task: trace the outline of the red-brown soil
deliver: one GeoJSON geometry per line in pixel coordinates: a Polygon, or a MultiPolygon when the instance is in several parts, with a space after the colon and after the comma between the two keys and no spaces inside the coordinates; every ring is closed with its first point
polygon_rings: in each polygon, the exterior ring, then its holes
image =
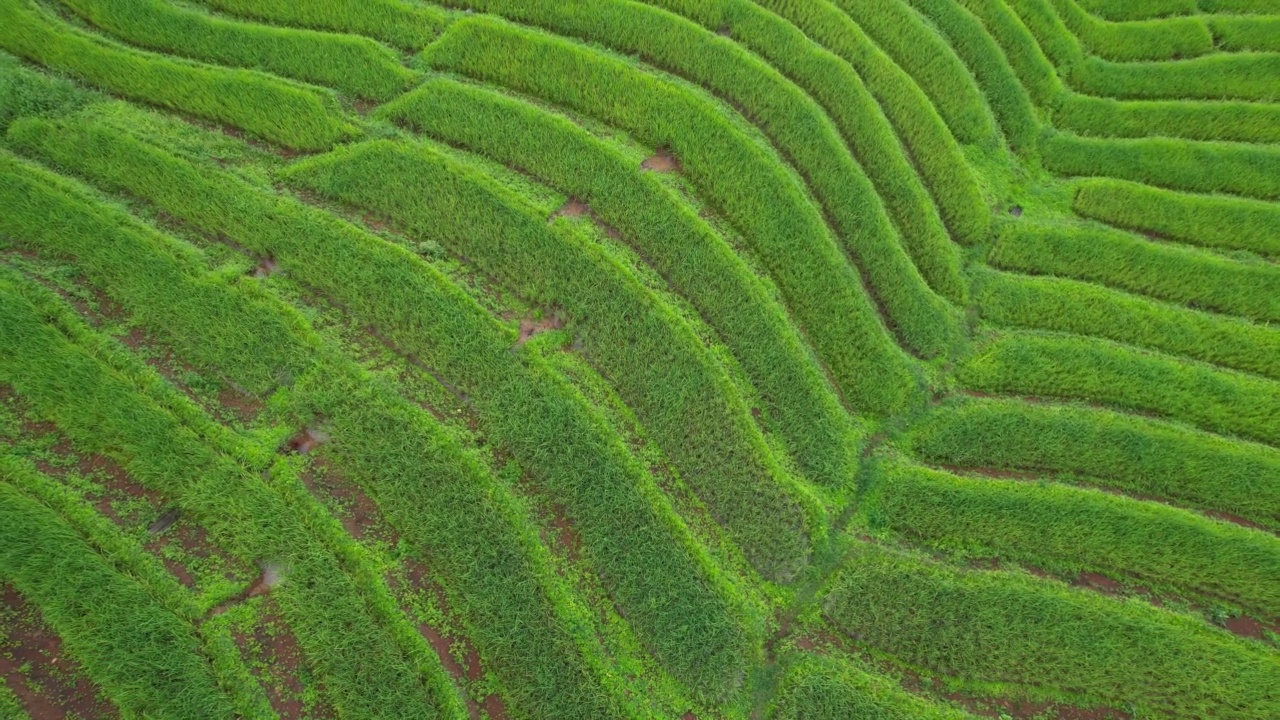
{"type": "MultiPolygon", "coordinates": [[[[294,634],[279,614],[278,608],[270,597],[265,597],[258,609],[257,622],[249,632],[234,632],[233,636],[242,656],[253,674],[262,684],[272,707],[282,720],[297,718],[336,718],[336,713],[328,706],[306,707],[303,698],[306,689],[299,679],[300,675],[312,675],[305,668],[305,661],[294,634]]],[[[248,593],[253,595],[253,589],[264,583],[255,583],[248,593]]]]}
{"type": "Polygon", "coordinates": [[[659,148],[654,155],[648,158],[641,163],[641,168],[647,170],[660,173],[675,172],[679,172],[681,169],[680,163],[675,157],[665,150],[659,148]]]}

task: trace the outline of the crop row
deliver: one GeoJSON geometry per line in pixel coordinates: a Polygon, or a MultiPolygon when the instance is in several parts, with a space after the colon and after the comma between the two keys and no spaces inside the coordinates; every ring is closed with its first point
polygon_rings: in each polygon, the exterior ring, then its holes
{"type": "Polygon", "coordinates": [[[800,468],[813,480],[831,488],[848,484],[856,471],[856,430],[780,307],[723,239],[653,175],[636,172],[634,161],[564,117],[548,113],[519,100],[447,79],[435,79],[379,111],[387,117],[453,145],[461,146],[528,173],[589,204],[594,215],[618,231],[679,293],[688,298],[729,347],[759,392],[764,426],[776,429],[791,448],[800,468]]]}
{"type": "Polygon", "coordinates": [[[448,23],[448,16],[439,9],[431,6],[397,0],[329,0],[323,3],[307,2],[301,3],[290,0],[196,0],[216,9],[243,16],[306,28],[366,35],[407,50],[416,51],[429,44],[448,23]]]}
{"type": "MultiPolygon", "coordinates": [[[[273,197],[225,174],[196,167],[107,127],[41,122],[14,133],[24,144],[142,198],[210,233],[220,233],[261,256],[272,256],[291,276],[338,302],[356,321],[376,327],[381,334],[440,373],[453,386],[470,396],[489,434],[531,472],[547,481],[567,509],[627,618],[678,678],[706,692],[723,693],[749,650],[744,649],[721,586],[701,563],[678,522],[654,495],[652,483],[600,421],[534,358],[521,359],[509,350],[514,339],[474,303],[421,260],[329,216],[285,198],[273,197]],[[703,637],[722,637],[716,657],[689,657],[685,631],[703,637]]],[[[500,610],[504,595],[495,593],[484,600],[500,610]]],[[[464,514],[442,508],[441,521],[464,514]]],[[[541,653],[532,642],[523,652],[541,653]]],[[[534,669],[544,664],[527,660],[534,669]]],[[[410,473],[411,465],[396,464],[410,473]]]]}
{"type": "Polygon", "coordinates": [[[312,87],[291,83],[257,71],[210,66],[131,49],[83,32],[60,21],[28,0],[3,0],[0,4],[0,47],[113,93],[238,127],[265,139],[298,149],[321,149],[355,133],[355,129],[345,121],[333,95],[312,87]]]}
{"type": "Polygon", "coordinates": [[[822,219],[774,159],[691,92],[638,71],[622,62],[557,39],[521,30],[489,18],[469,18],[458,23],[426,52],[426,59],[435,69],[460,72],[542,97],[597,116],[631,132],[652,145],[669,147],[706,199],[744,234],[781,290],[793,316],[833,376],[849,405],[858,412],[886,415],[905,406],[916,389],[911,362],[880,323],[855,271],[826,232],[822,219]]]}

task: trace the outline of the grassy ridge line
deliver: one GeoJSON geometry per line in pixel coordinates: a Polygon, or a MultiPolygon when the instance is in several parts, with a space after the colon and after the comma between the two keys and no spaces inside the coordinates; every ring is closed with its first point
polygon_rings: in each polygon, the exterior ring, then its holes
{"type": "Polygon", "coordinates": [[[834,4],[842,9],[926,94],[941,117],[959,142],[967,144],[984,144],[992,138],[995,129],[973,78],[932,28],[903,1],[877,2],[870,0],[835,0],[834,4]]]}
{"type": "Polygon", "coordinates": [[[559,102],[633,132],[652,145],[670,147],[707,200],[735,224],[755,249],[786,298],[789,309],[836,380],[847,402],[860,413],[887,415],[907,406],[917,391],[913,364],[893,343],[863,292],[857,275],[826,232],[820,216],[764,150],[755,146],[701,98],[680,88],[569,43],[523,30],[489,18],[473,17],[457,22],[424,56],[436,69],[457,71],[559,102]]]}
{"type": "Polygon", "coordinates": [[[1153,18],[1194,14],[1198,11],[1196,0],[1079,0],[1080,7],[1104,20],[1115,21],[1147,20],[1153,18]]]}
{"type": "Polygon", "coordinates": [[[400,65],[398,57],[388,49],[366,38],[287,28],[277,28],[226,20],[174,5],[164,0],[62,0],[91,23],[124,40],[157,51],[218,64],[265,70],[272,73],[335,88],[348,94],[373,100],[386,100],[405,90],[417,75],[400,65]]]}
{"type": "Polygon", "coordinates": [[[1081,42],[1090,53],[1102,59],[1119,62],[1168,60],[1199,56],[1214,51],[1214,37],[1200,18],[1184,17],[1116,23],[1092,17],[1073,0],[1050,0],[1054,9],[1065,25],[1081,42]]]}
{"type": "Polygon", "coordinates": [[[763,575],[776,579],[790,578],[806,563],[811,533],[822,531],[808,526],[795,486],[767,448],[742,399],[687,325],[643,288],[635,278],[601,248],[573,231],[565,220],[548,227],[544,215],[492,181],[430,149],[373,141],[295,164],[288,170],[287,179],[324,195],[374,211],[418,237],[432,238],[539,305],[564,308],[584,351],[632,409],[680,474],[763,575]]]}
{"type": "Polygon", "coordinates": [[[335,218],[288,199],[268,195],[226,173],[201,168],[103,125],[35,122],[16,139],[108,184],[149,200],[207,232],[222,234],[259,255],[274,257],[286,272],[337,301],[355,319],[371,325],[468,394],[496,443],[508,445],[519,462],[548,485],[568,511],[620,608],[670,672],[704,695],[720,697],[733,693],[750,659],[759,654],[760,632],[741,600],[718,573],[645,474],[604,421],[532,354],[515,355],[509,351],[514,337],[465,294],[419,258],[335,218]],[[715,648],[715,655],[686,654],[694,646],[715,648]]]}
{"type": "Polygon", "coordinates": [[[966,162],[950,130],[914,81],[872,42],[848,16],[824,0],[820,3],[792,0],[758,0],[760,4],[784,17],[832,52],[848,61],[861,76],[909,150],[952,236],[967,246],[986,240],[990,222],[990,214],[972,170],[966,162]]]}
{"type": "Polygon", "coordinates": [[[82,32],[56,19],[27,0],[1,0],[0,5],[0,47],[60,72],[65,72],[99,88],[137,100],[149,102],[217,122],[231,124],[270,141],[301,150],[323,149],[355,133],[356,129],[344,120],[333,96],[313,88],[287,83],[259,72],[223,68],[173,60],[160,55],[133,50],[82,32]]]}
{"type": "MultiPolygon", "coordinates": [[[[237,447],[244,444],[131,357],[126,359],[105,338],[88,330],[66,305],[46,294],[40,311],[60,321],[76,346],[55,332],[43,346],[49,357],[61,358],[64,376],[30,361],[10,367],[16,388],[45,416],[88,447],[119,457],[134,478],[170,496],[198,517],[226,549],[250,560],[280,559],[310,582],[295,595],[282,596],[281,607],[304,651],[325,678],[336,707],[359,716],[387,706],[435,717],[441,704],[448,709],[455,701],[444,667],[400,614],[382,580],[359,548],[303,487],[293,463],[278,461],[262,472],[273,488],[261,483],[242,463],[244,458],[266,453],[237,447]],[[109,367],[93,357],[101,355],[122,366],[109,367]],[[308,607],[323,596],[324,613],[308,607]],[[339,626],[347,628],[340,642],[333,637],[339,626]],[[235,508],[227,500],[238,496],[235,508]]],[[[20,238],[47,218],[73,218],[92,209],[78,190],[48,173],[6,157],[1,197],[20,211],[6,216],[6,233],[20,238]]],[[[61,226],[55,221],[34,250],[75,254],[70,228],[92,233],[78,217],[61,226]]],[[[117,258],[117,264],[154,269],[164,263],[164,248],[150,248],[138,242],[131,247],[144,255],[117,258]]],[[[226,291],[215,301],[253,316],[254,305],[226,291]]],[[[188,301],[171,303],[170,310],[187,307],[186,323],[199,324],[199,310],[193,308],[188,301]]],[[[259,313],[257,318],[264,326],[281,320],[259,313]]],[[[260,343],[255,352],[269,357],[272,352],[260,343]]],[[[128,223],[118,214],[105,222],[128,223]]],[[[269,455],[255,463],[260,468],[269,462],[269,455]]],[[[123,294],[116,299],[127,302],[135,297],[123,294]]]]}
{"type": "Polygon", "coordinates": [[[962,477],[897,460],[884,460],[876,466],[870,498],[863,510],[890,529],[938,547],[961,547],[1061,572],[1097,571],[1117,578],[1134,577],[1141,581],[1229,600],[1273,618],[1280,607],[1280,588],[1273,580],[1280,572],[1280,540],[1271,534],[1205,518],[1193,512],[1063,484],[962,477]]]}
{"type": "Polygon", "coordinates": [[[848,720],[852,718],[865,718],[877,720],[965,720],[975,716],[936,704],[905,691],[900,685],[876,674],[867,672],[846,661],[809,653],[797,653],[782,660],[785,668],[778,692],[770,702],[766,716],[772,720],[848,720]]]}
{"type": "Polygon", "coordinates": [[[1263,15],[1268,14],[1280,14],[1280,1],[1276,0],[1197,0],[1198,6],[1201,12],[1210,13],[1243,14],[1263,15]]]}
{"type": "MultiPolygon", "coordinates": [[[[515,517],[509,494],[495,487],[495,481],[420,409],[412,408],[353,367],[320,351],[314,372],[303,374],[292,389],[291,400],[305,419],[320,413],[333,437],[331,446],[347,460],[334,463],[341,470],[359,467],[346,475],[361,478],[399,531],[430,551],[433,569],[449,568],[442,579],[457,601],[450,606],[470,611],[480,646],[491,657],[516,706],[554,707],[567,718],[572,707],[607,713],[578,659],[572,641],[555,628],[546,598],[528,592],[540,584],[535,567],[524,566],[530,546],[512,541],[522,531],[503,523],[515,517]],[[506,518],[493,517],[498,510],[507,510],[506,518]]],[[[149,273],[118,273],[109,291],[150,328],[178,336],[177,346],[236,345],[245,357],[268,358],[283,367],[292,347],[317,348],[320,341],[277,303],[264,299],[249,280],[234,289],[222,284],[219,297],[210,298],[200,273],[192,274],[155,247],[164,240],[154,233],[151,243],[119,241],[104,244],[113,251],[97,263],[135,269],[144,263],[149,273]],[[228,320],[224,327],[205,322],[201,310],[207,306],[220,306],[228,320]],[[169,314],[157,319],[148,306],[161,301],[169,314]],[[267,330],[281,326],[291,328],[288,334],[272,334],[267,330]]],[[[82,230],[87,242],[104,245],[91,226],[82,230]]],[[[438,663],[430,648],[420,647],[429,664],[438,663]]],[[[126,226],[117,217],[101,224],[126,226]]],[[[450,685],[441,669],[441,688],[450,685]]],[[[37,131],[42,139],[57,134],[37,131]]]]}
{"type": "Polygon", "coordinates": [[[1260,323],[1280,321],[1280,268],[1262,261],[1248,262],[1230,259],[1203,250],[1154,242],[1114,229],[1024,224],[1008,225],[991,251],[988,262],[995,267],[1027,273],[1078,279],[1195,308],[1235,315],[1260,323]]]}
{"type": "Polygon", "coordinates": [[[1013,12],[1002,0],[958,0],[980,20],[986,31],[1000,46],[1008,63],[1036,107],[1043,110],[1051,107],[1066,89],[1054,65],[1018,15],[1013,12]]]}
{"type": "Polygon", "coordinates": [[[449,22],[448,14],[435,7],[392,0],[328,0],[324,2],[300,2],[296,0],[195,0],[222,11],[242,16],[307,28],[359,34],[375,38],[407,50],[417,51],[429,44],[449,22]]]}
{"type": "MultiPolygon", "coordinates": [[[[1280,16],[1266,16],[1214,17],[1206,20],[1218,47],[1226,51],[1254,51],[1275,52],[1280,51],[1280,16]]],[[[1276,6],[1275,11],[1280,13],[1280,6],[1276,6]]]]}
{"type": "Polygon", "coordinates": [[[1042,160],[1046,169],[1055,174],[1073,176],[1097,175],[1145,183],[1175,190],[1207,193],[1224,192],[1266,200],[1280,200],[1280,148],[1254,146],[1230,143],[1199,143],[1161,138],[1129,139],[1102,139],[1084,138],[1048,131],[1041,143],[1042,160]]]}
{"type": "Polygon", "coordinates": [[[1060,481],[1073,481],[1081,475],[1090,483],[1212,511],[1232,514],[1272,530],[1280,527],[1280,451],[1171,425],[1163,422],[1091,408],[1037,404],[1008,400],[968,400],[944,405],[928,415],[900,439],[905,450],[928,461],[966,468],[1011,470],[1061,474],[1060,481]]]}
{"type": "Polygon", "coordinates": [[[1020,19],[1042,51],[1055,68],[1056,72],[1069,84],[1072,73],[1090,55],[1077,37],[1068,29],[1051,4],[1051,0],[999,0],[1004,4],[1020,19]]]}
{"type": "Polygon", "coordinates": [[[710,30],[728,29],[735,42],[764,59],[819,102],[844,139],[845,144],[871,180],[917,270],[934,291],[962,307],[967,301],[967,284],[961,272],[958,248],[953,245],[938,210],[879,105],[850,64],[809,39],[795,25],[747,0],[648,0],[652,3],[687,16],[710,30]]]}
{"type": "Polygon", "coordinates": [[[905,344],[928,359],[942,355],[960,339],[959,314],[929,288],[903,248],[875,188],[819,105],[781,74],[734,43],[678,15],[634,3],[596,0],[526,2],[522,0],[466,0],[466,5],[609,46],[621,52],[633,53],[702,85],[724,97],[756,123],[800,172],[847,253],[853,258],[873,296],[877,299],[905,344]]]}
{"type": "Polygon", "coordinates": [[[1136,351],[1107,341],[1023,332],[1007,332],[979,350],[959,368],[956,379],[966,387],[989,392],[1089,400],[1146,412],[1152,412],[1194,424],[1215,432],[1233,434],[1280,446],[1280,416],[1274,410],[1280,406],[1280,383],[1136,351]]]}
{"type": "MultiPolygon", "coordinates": [[[[91,678],[124,713],[157,718],[233,718],[236,712],[233,703],[218,687],[208,659],[202,655],[195,629],[157,603],[139,584],[116,571],[52,510],[23,494],[7,482],[0,482],[0,575],[35,604],[91,678]]],[[[35,311],[6,289],[0,302],[8,342],[25,336],[27,329],[25,311],[35,311]]]]}
{"type": "Polygon", "coordinates": [[[1280,380],[1280,329],[1255,324],[1242,320],[1158,303],[1139,297],[1074,280],[1045,277],[1032,277],[982,270],[977,275],[976,303],[982,317],[997,326],[1055,331],[1093,336],[1164,352],[1280,380]]]}
{"type": "Polygon", "coordinates": [[[1010,147],[1020,155],[1034,147],[1041,130],[1040,123],[1030,97],[1005,57],[1004,52],[982,25],[981,21],[962,5],[951,0],[907,0],[913,8],[931,22],[936,32],[940,33],[976,80],[976,84],[995,117],[1010,147]]]}
{"type": "Polygon", "coordinates": [[[1071,207],[1077,214],[1126,229],[1157,234],[1162,237],[1210,248],[1251,251],[1274,260],[1280,260],[1280,205],[1243,198],[1184,194],[1121,180],[1090,179],[1079,184],[1071,207]]]}
{"type": "Polygon", "coordinates": [[[912,556],[863,543],[853,549],[823,604],[825,615],[860,642],[899,659],[964,681],[1019,683],[1031,697],[1069,694],[1123,707],[1131,703],[1137,716],[1167,718],[1212,717],[1228,720],[1251,720],[1280,714],[1280,702],[1271,690],[1280,680],[1280,663],[1274,652],[1209,627],[1196,620],[1133,601],[1119,601],[1017,573],[959,571],[912,556]]]}
{"type": "Polygon", "coordinates": [[[1087,93],[1125,99],[1166,99],[1243,100],[1274,103],[1280,101],[1280,53],[1243,52],[1213,54],[1191,59],[1151,63],[1113,63],[1096,58],[1088,58],[1071,72],[1070,82],[1076,88],[1087,93]]]}
{"type": "Polygon", "coordinates": [[[86,92],[67,80],[31,70],[21,65],[17,58],[0,50],[0,131],[6,130],[10,122],[19,117],[70,112],[82,106],[93,98],[92,93],[86,92]]]}
{"type": "Polygon", "coordinates": [[[847,484],[856,473],[859,430],[846,415],[781,308],[771,300],[747,267],[712,229],[653,176],[638,171],[627,157],[567,119],[502,95],[439,77],[379,110],[382,115],[451,144],[460,145],[532,174],[560,190],[588,202],[596,216],[618,230],[683,295],[690,300],[735,355],[761,396],[764,424],[785,439],[801,469],[814,481],[832,488],[847,484]]]}
{"type": "MultiPolygon", "coordinates": [[[[0,478],[54,512],[93,547],[112,567],[144,588],[153,600],[166,610],[189,624],[198,623],[204,612],[191,593],[152,555],[148,553],[114,523],[102,515],[73,490],[37,470],[29,460],[0,450],[0,478]]],[[[219,686],[229,695],[238,716],[248,718],[273,718],[275,714],[262,687],[250,672],[235,649],[220,642],[208,626],[199,625],[195,628],[219,686]]],[[[0,276],[9,281],[17,275],[5,267],[0,267],[0,276]]]]}

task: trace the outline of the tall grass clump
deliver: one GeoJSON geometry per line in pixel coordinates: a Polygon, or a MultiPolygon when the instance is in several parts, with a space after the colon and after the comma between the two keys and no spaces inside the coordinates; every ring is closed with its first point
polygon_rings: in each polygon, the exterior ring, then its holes
{"type": "Polygon", "coordinates": [[[390,50],[366,38],[287,28],[278,28],[226,20],[181,7],[162,0],[65,0],[66,4],[93,24],[127,41],[156,51],[228,66],[251,68],[334,88],[354,96],[375,100],[386,100],[403,91],[415,77],[414,73],[400,65],[398,57],[390,50]]]}
{"type": "Polygon", "coordinates": [[[989,392],[1086,400],[1159,415],[1189,423],[1214,432],[1240,436],[1274,445],[1280,444],[1280,415],[1274,411],[1280,401],[1280,383],[1242,374],[1137,351],[1102,340],[1024,332],[1008,332],[981,348],[958,369],[957,378],[965,387],[989,392]]]}
{"type": "Polygon", "coordinates": [[[396,0],[327,0],[323,2],[288,0],[194,0],[225,12],[266,21],[306,28],[360,34],[381,40],[406,50],[417,51],[430,44],[449,22],[448,14],[433,6],[396,0]]]}
{"type": "Polygon", "coordinates": [[[851,718],[873,718],[877,720],[963,720],[973,717],[963,712],[936,704],[904,690],[898,684],[862,669],[848,661],[815,654],[804,653],[790,656],[783,661],[784,671],[777,694],[770,702],[766,717],[772,720],[847,720],[851,718]]]}
{"type": "Polygon", "coordinates": [[[561,191],[587,202],[598,219],[614,228],[716,329],[754,384],[762,404],[762,423],[785,439],[802,471],[819,483],[835,488],[851,481],[856,467],[857,432],[783,311],[724,240],[653,175],[636,172],[632,160],[566,118],[500,94],[441,78],[428,81],[423,87],[380,110],[384,115],[452,145],[459,145],[536,176],[561,191]]]}
{"type": "Polygon", "coordinates": [[[1231,514],[1273,530],[1280,525],[1280,451],[1261,445],[1233,440],[1160,421],[1088,407],[1028,403],[1014,400],[968,400],[945,404],[924,417],[901,440],[903,447],[914,455],[934,463],[961,467],[1026,471],[1055,475],[1058,480],[1097,485],[1205,510],[1231,514]]]}
{"type": "Polygon", "coordinates": [[[91,35],[63,23],[28,0],[3,0],[0,4],[0,46],[6,50],[110,92],[240,128],[275,143],[302,150],[324,149],[356,132],[343,117],[334,97],[317,89],[286,82],[256,71],[229,69],[170,59],[165,56],[134,50],[91,35]]]}
{"type": "Polygon", "coordinates": [[[82,90],[67,80],[34,71],[22,66],[16,58],[0,51],[0,131],[6,130],[11,122],[21,117],[48,115],[53,116],[69,113],[95,100],[92,93],[82,90]]]}
{"type": "Polygon", "coordinates": [[[1251,251],[1272,259],[1280,259],[1280,208],[1276,204],[1242,198],[1185,194],[1121,180],[1091,179],[1080,184],[1071,206],[1076,213],[1119,227],[1210,248],[1251,251]]]}
{"type": "Polygon", "coordinates": [[[1153,18],[1194,14],[1198,11],[1196,0],[1078,0],[1081,7],[1090,13],[1106,20],[1115,21],[1145,20],[1153,18]]]}
{"type": "Polygon", "coordinates": [[[912,364],[879,321],[856,273],[827,233],[821,216],[771,155],[735,128],[732,122],[695,94],[584,47],[520,29],[494,19],[474,17],[460,21],[424,54],[427,62],[435,68],[463,73],[565,104],[636,133],[647,143],[670,148],[707,200],[742,232],[786,297],[787,306],[831,372],[849,404],[858,411],[881,416],[905,407],[916,390],[912,364]]]}
{"type": "MultiPolygon", "coordinates": [[[[1251,51],[1280,52],[1280,16],[1270,15],[1268,16],[1223,16],[1207,18],[1206,21],[1219,49],[1232,52],[1251,51]]],[[[1271,12],[1280,13],[1280,3],[1271,12]]]]}
{"type": "Polygon", "coordinates": [[[1193,618],[1158,609],[1139,601],[1121,601],[1021,574],[957,570],[911,555],[860,543],[855,546],[823,604],[826,615],[861,644],[945,676],[977,682],[995,682],[1084,697],[1115,706],[1131,706],[1141,715],[1163,718],[1210,717],[1249,720],[1280,714],[1280,701],[1270,689],[1280,680],[1280,664],[1272,651],[1214,629],[1193,618]]]}
{"type": "Polygon", "coordinates": [[[1059,17],[1090,53],[1104,59],[1118,62],[1157,61],[1195,57],[1214,51],[1214,37],[1200,18],[1180,17],[1116,23],[1096,18],[1083,10],[1075,0],[1050,0],[1059,17]]]}
{"type": "Polygon", "coordinates": [[[1085,136],[1136,138],[1155,136],[1193,140],[1262,143],[1280,143],[1280,105],[1228,100],[1203,101],[1193,100],[1119,100],[1066,92],[1052,110],[1053,123],[1059,129],[1085,136]]]}
{"type": "Polygon", "coordinates": [[[1280,102],[1280,53],[1217,53],[1191,59],[1144,63],[1114,63],[1092,57],[1079,64],[1070,74],[1070,84],[1078,90],[1090,94],[1127,99],[1195,99],[1244,100],[1264,102],[1280,102]]]}

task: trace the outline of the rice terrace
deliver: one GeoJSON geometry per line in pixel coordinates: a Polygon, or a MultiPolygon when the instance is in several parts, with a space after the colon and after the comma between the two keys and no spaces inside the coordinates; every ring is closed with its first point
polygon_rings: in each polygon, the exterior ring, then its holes
{"type": "Polygon", "coordinates": [[[317,718],[625,720],[1278,720],[1280,704],[1280,0],[0,0],[0,718],[317,718]]]}

